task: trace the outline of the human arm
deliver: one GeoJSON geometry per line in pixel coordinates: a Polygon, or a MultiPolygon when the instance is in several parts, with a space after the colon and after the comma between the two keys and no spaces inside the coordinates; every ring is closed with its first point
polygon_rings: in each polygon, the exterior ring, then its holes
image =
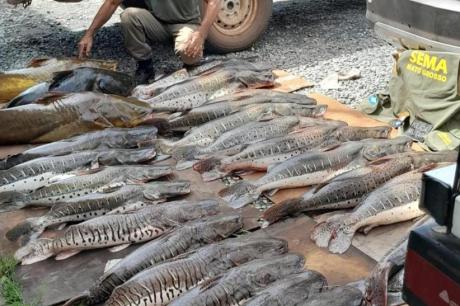
{"type": "Polygon", "coordinates": [[[216,20],[221,6],[221,0],[208,0],[207,6],[202,22],[200,26],[191,36],[187,44],[185,51],[186,55],[193,58],[199,56],[202,51],[204,43],[209,33],[209,30],[216,20]]]}
{"type": "Polygon", "coordinates": [[[79,58],[89,57],[93,44],[93,38],[95,34],[111,17],[122,2],[122,0],[105,0],[105,1],[94,18],[90,26],[78,44],[79,48],[79,58]]]}

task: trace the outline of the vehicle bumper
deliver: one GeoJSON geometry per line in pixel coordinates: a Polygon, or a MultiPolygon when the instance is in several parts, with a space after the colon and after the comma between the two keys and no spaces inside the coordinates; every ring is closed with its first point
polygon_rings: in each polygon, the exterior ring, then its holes
{"type": "Polygon", "coordinates": [[[419,49],[429,49],[456,52],[460,53],[460,32],[457,25],[460,18],[460,0],[367,0],[367,18],[374,24],[376,33],[390,41],[408,48],[419,49]]]}

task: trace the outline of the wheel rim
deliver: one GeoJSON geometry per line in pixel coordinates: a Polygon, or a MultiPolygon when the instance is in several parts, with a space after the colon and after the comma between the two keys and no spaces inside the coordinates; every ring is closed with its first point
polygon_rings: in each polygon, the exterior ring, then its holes
{"type": "Polygon", "coordinates": [[[223,0],[222,7],[218,15],[218,18],[214,26],[216,30],[225,35],[229,36],[233,36],[238,35],[245,31],[252,25],[254,20],[256,17],[258,2],[257,0],[223,0]]]}

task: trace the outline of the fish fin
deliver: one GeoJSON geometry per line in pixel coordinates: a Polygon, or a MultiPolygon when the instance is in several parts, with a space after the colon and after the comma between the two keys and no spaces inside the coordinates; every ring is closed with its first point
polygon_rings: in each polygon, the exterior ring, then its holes
{"type": "Polygon", "coordinates": [[[68,93],[56,92],[49,92],[42,97],[34,102],[35,104],[39,104],[46,105],[52,104],[58,101],[63,99],[67,94],[68,93]]]}
{"type": "Polygon", "coordinates": [[[330,145],[329,145],[321,148],[320,151],[325,152],[334,150],[338,148],[343,144],[341,143],[335,143],[330,145]]]}
{"type": "Polygon", "coordinates": [[[61,261],[59,260],[64,260],[73,256],[81,252],[79,251],[81,250],[69,250],[71,251],[67,251],[59,253],[55,258],[56,260],[61,261]]]}
{"type": "Polygon", "coordinates": [[[432,164],[425,165],[419,168],[418,167],[418,172],[422,172],[423,173],[431,170],[437,167],[437,164],[435,163],[430,163],[432,164]]]}
{"type": "Polygon", "coordinates": [[[214,277],[207,280],[206,280],[200,284],[200,292],[202,292],[211,288],[215,286],[217,283],[222,277],[222,275],[221,275],[214,277]]]}
{"type": "Polygon", "coordinates": [[[85,291],[81,294],[70,299],[63,304],[63,306],[77,306],[84,305],[88,304],[88,301],[90,297],[90,293],[85,291]]]}
{"type": "Polygon", "coordinates": [[[272,163],[274,164],[270,164],[267,168],[267,173],[271,172],[274,168],[281,164],[282,163],[272,163]]]}
{"type": "Polygon", "coordinates": [[[329,243],[332,238],[334,234],[335,226],[336,228],[335,224],[327,221],[319,223],[314,227],[314,228],[311,234],[311,239],[315,242],[317,246],[325,248],[326,247],[328,247],[329,243]]]}
{"type": "Polygon", "coordinates": [[[38,57],[40,58],[35,58],[30,61],[26,66],[28,68],[35,68],[45,66],[45,63],[51,59],[48,57],[38,57]]]}
{"type": "Polygon", "coordinates": [[[284,218],[299,212],[298,207],[302,199],[303,198],[296,198],[292,199],[286,200],[278,204],[273,205],[270,207],[263,213],[261,218],[263,222],[263,227],[267,227],[267,226],[276,222],[284,218]]]}
{"type": "Polygon", "coordinates": [[[92,161],[91,164],[90,169],[92,170],[100,168],[101,166],[98,159],[96,159],[92,161]]]}
{"type": "Polygon", "coordinates": [[[193,170],[194,170],[202,174],[209,171],[213,170],[221,164],[221,159],[215,156],[214,156],[202,160],[197,162],[193,165],[193,170]]]}
{"type": "Polygon", "coordinates": [[[96,193],[104,193],[106,194],[111,193],[117,190],[118,190],[126,185],[126,183],[116,182],[115,182],[103,186],[97,189],[96,193]]]}
{"type": "Polygon", "coordinates": [[[329,243],[329,251],[333,253],[336,253],[341,254],[347,251],[350,247],[352,243],[352,240],[354,236],[354,231],[350,231],[348,227],[339,227],[334,230],[332,234],[332,238],[329,243]]]}
{"type": "Polygon", "coordinates": [[[43,220],[40,217],[36,218],[30,218],[21,223],[16,225],[15,227],[8,231],[5,235],[8,240],[12,241],[16,241],[21,238],[21,244],[25,244],[32,240],[34,240],[39,237],[41,233],[43,233],[45,227],[41,225],[41,220],[43,220]]]}
{"type": "Polygon", "coordinates": [[[168,121],[179,118],[179,117],[183,116],[187,113],[189,112],[187,111],[185,112],[177,112],[173,113],[170,115],[169,115],[167,119],[168,121]]]}
{"type": "Polygon", "coordinates": [[[50,86],[50,90],[52,90],[54,84],[60,80],[72,74],[74,72],[71,70],[67,70],[63,71],[60,71],[56,72],[53,74],[53,78],[52,82],[50,86]]]}
{"type": "Polygon", "coordinates": [[[61,223],[63,224],[59,224],[59,227],[58,225],[57,230],[61,231],[62,230],[67,226],[67,223],[61,223]]]}
{"type": "Polygon", "coordinates": [[[126,243],[128,244],[123,244],[116,246],[113,247],[108,249],[110,251],[108,252],[115,253],[121,251],[129,247],[132,244],[126,243]]]}
{"type": "Polygon", "coordinates": [[[19,210],[25,207],[25,203],[17,201],[14,201],[14,199],[10,202],[2,203],[0,206],[0,213],[8,212],[12,211],[19,210]]]}
{"type": "Polygon", "coordinates": [[[274,189],[272,190],[271,190],[268,192],[267,193],[268,196],[271,197],[275,195],[279,190],[280,189],[274,189]]]}
{"type": "Polygon", "coordinates": [[[227,188],[223,189],[217,194],[221,197],[227,202],[230,207],[235,208],[240,208],[245,206],[251,203],[255,200],[261,195],[257,191],[257,187],[249,182],[245,181],[241,181],[227,188]]]}

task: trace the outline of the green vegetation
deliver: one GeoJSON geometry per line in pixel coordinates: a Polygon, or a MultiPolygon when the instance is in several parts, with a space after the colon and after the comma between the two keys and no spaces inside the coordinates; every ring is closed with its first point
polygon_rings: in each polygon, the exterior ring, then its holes
{"type": "Polygon", "coordinates": [[[22,294],[22,290],[20,284],[15,280],[14,273],[17,262],[14,258],[10,256],[11,257],[0,257],[0,292],[4,300],[5,305],[12,306],[31,306],[24,304],[22,294]]]}

